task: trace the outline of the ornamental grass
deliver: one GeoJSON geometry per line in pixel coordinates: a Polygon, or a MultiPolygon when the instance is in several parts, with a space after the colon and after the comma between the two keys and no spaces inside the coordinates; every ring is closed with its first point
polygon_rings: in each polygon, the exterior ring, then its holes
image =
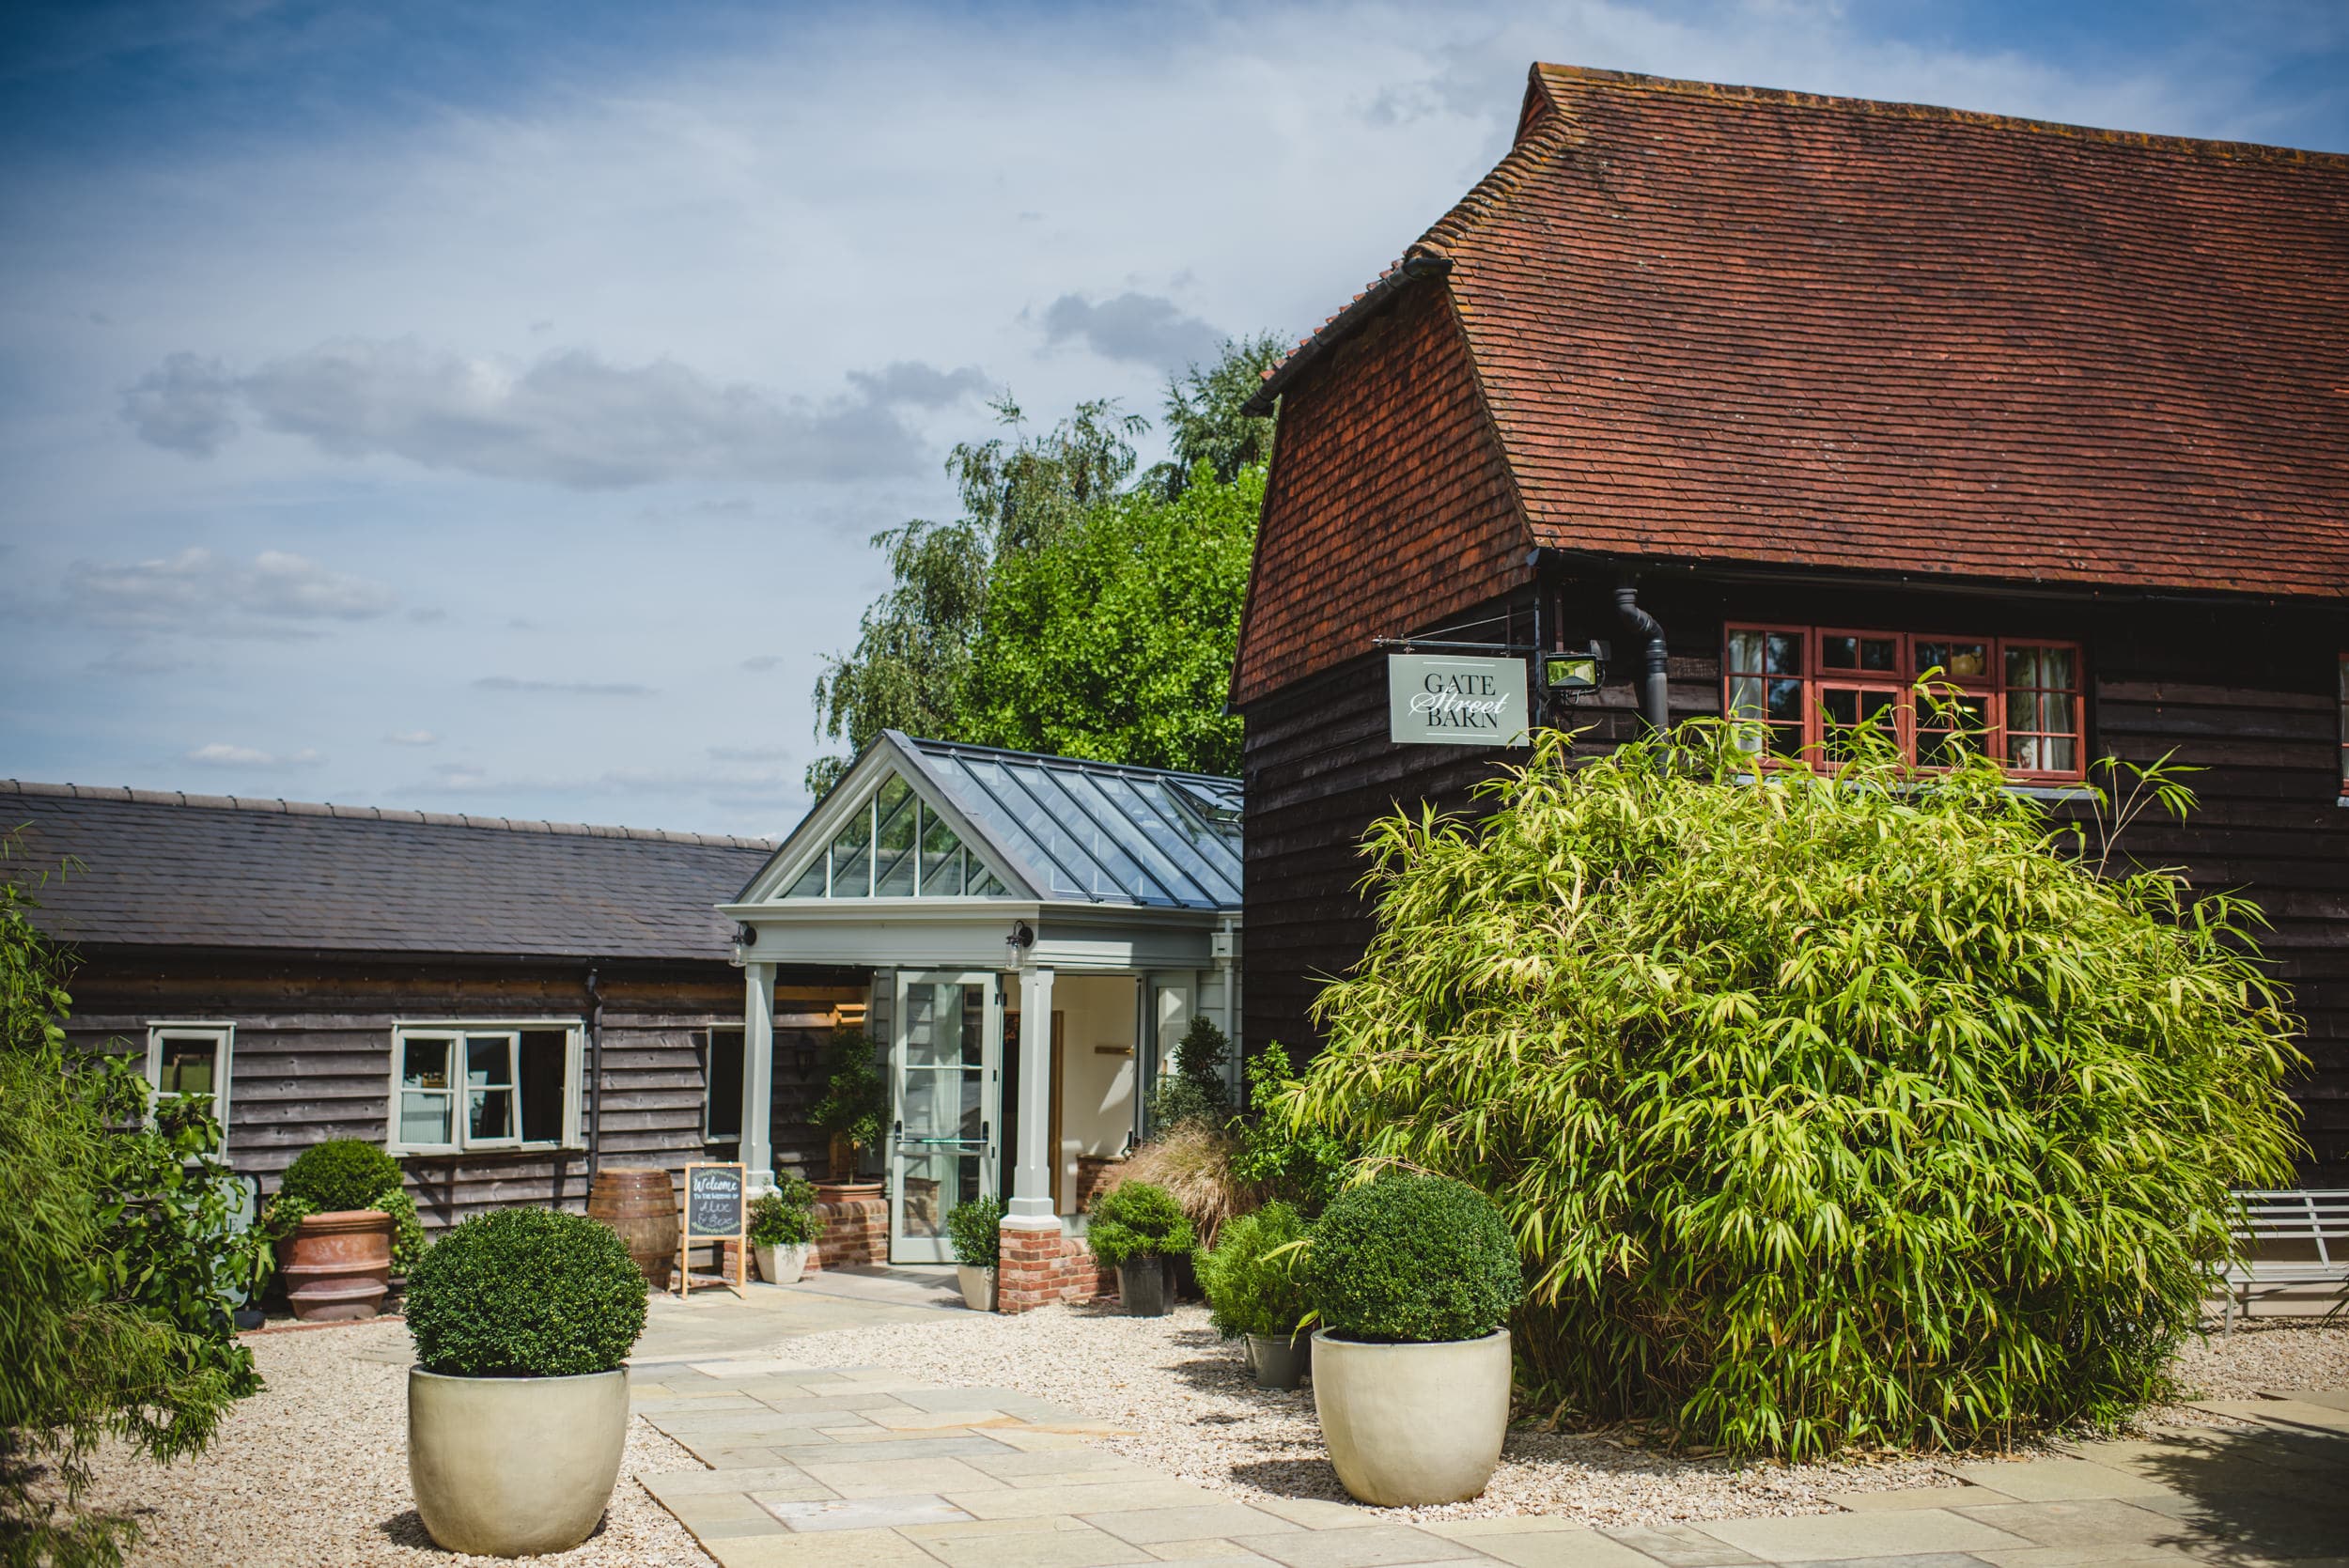
{"type": "Polygon", "coordinates": [[[1688,1442],[1801,1458],[1854,1447],[1968,1447],[2071,1422],[2107,1422],[2166,1392],[2165,1370],[2230,1246],[2231,1188],[2286,1181],[2298,1145],[2283,1079],[2301,1063],[2282,999],[2256,963],[2248,903],[2192,895],[2174,872],[2127,866],[2112,839],[2142,810],[2192,805],[2173,771],[2144,771],[2123,800],[2097,791],[2085,827],[2061,821],[1979,755],[1920,777],[1869,730],[1841,737],[1852,759],[1830,775],[1756,770],[1732,725],[1704,720],[1592,760],[1554,734],[1488,789],[1486,816],[1391,816],[1367,836],[1379,927],[1361,965],[1319,1000],[1330,1044],[1285,1102],[1284,1114],[1363,1150],[1358,1172],[1398,1164],[1469,1180],[1495,1199],[1522,1250],[1529,1292],[1514,1321],[1521,1389],[1564,1415],[1652,1421],[1688,1442]]]}

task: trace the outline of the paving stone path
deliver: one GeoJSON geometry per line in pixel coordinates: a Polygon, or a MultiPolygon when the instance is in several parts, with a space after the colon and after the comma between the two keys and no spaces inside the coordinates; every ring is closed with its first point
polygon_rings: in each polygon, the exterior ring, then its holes
{"type": "Polygon", "coordinates": [[[1524,1568],[1732,1568],[1753,1563],[1919,1568],[2186,1568],[2193,1564],[2349,1568],[2349,1394],[2305,1392],[2205,1406],[2253,1421],[2249,1428],[2162,1428],[2149,1440],[2077,1443],[2063,1457],[1953,1467],[1952,1488],[1845,1496],[1843,1513],[1601,1530],[1539,1516],[1406,1524],[1364,1509],[1319,1500],[1237,1498],[1174,1480],[1093,1444],[1107,1425],[1009,1390],[942,1387],[872,1367],[823,1369],[778,1359],[678,1360],[631,1364],[635,1408],[711,1467],[647,1476],[645,1483],[724,1568],[806,1564],[835,1568],[1075,1568],[1136,1563],[1346,1568],[1499,1562],[1524,1568]]]}

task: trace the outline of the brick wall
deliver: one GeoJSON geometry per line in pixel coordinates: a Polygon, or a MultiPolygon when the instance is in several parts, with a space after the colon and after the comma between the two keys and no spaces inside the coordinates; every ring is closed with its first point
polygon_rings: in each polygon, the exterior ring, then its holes
{"type": "Polygon", "coordinates": [[[1007,1223],[1002,1228],[997,1312],[1013,1315],[1054,1303],[1081,1304],[1116,1292],[1115,1272],[1097,1265],[1081,1239],[1057,1231],[1017,1230],[1007,1223]]]}
{"type": "Polygon", "coordinates": [[[888,1252],[888,1208],[876,1187],[819,1185],[815,1207],[825,1222],[824,1232],[810,1252],[806,1266],[808,1272],[852,1265],[886,1264],[888,1252]]]}

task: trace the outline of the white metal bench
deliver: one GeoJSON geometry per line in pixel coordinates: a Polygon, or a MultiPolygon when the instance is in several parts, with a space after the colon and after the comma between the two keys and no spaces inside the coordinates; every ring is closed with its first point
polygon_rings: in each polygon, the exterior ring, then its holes
{"type": "Polygon", "coordinates": [[[2251,1292],[2334,1282],[2349,1288],[2349,1191],[2307,1189],[2238,1191],[2244,1212],[2235,1229],[2236,1251],[2223,1272],[2227,1294],[2222,1331],[2230,1333],[2239,1296],[2247,1319],[2250,1314],[2251,1292]]]}

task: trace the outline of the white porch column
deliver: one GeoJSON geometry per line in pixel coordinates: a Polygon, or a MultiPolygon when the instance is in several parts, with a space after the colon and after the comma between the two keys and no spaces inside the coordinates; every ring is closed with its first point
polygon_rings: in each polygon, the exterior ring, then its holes
{"type": "Polygon", "coordinates": [[[1052,1192],[1052,1153],[1050,1149],[1052,1009],[1054,971],[1050,967],[1030,967],[1019,970],[1021,1029],[1019,1043],[1018,1136],[1012,1191],[1006,1204],[1006,1221],[1026,1229],[1058,1229],[1052,1192]]]}
{"type": "Polygon", "coordinates": [[[739,1155],[746,1167],[745,1185],[747,1192],[761,1192],[772,1188],[772,1103],[771,1099],[775,964],[747,962],[742,1070],[742,1123],[739,1155]]]}

